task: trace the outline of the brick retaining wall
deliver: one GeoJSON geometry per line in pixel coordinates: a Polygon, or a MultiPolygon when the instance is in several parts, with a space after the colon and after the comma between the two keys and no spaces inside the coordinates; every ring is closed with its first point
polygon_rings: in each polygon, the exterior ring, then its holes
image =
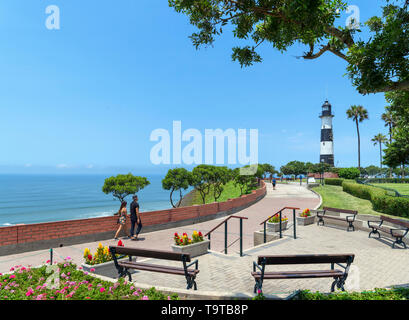
{"type": "MultiPolygon", "coordinates": [[[[103,240],[112,238],[118,226],[116,216],[63,221],[0,227],[0,256],[15,253],[38,250],[66,245],[70,245],[85,242],[103,240]]],[[[219,202],[202,205],[197,205],[165,210],[145,212],[141,212],[141,216],[143,227],[142,233],[150,232],[177,226],[190,224],[210,220],[225,215],[232,214],[249,206],[263,198],[266,193],[266,187],[263,181],[261,187],[250,194],[223,202],[219,202]]],[[[130,222],[128,218],[126,228],[130,229],[130,222]]]]}

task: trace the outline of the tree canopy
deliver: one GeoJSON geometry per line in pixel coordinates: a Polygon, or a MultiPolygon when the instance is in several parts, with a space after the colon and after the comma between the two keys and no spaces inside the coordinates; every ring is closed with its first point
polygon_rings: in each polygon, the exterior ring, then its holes
{"type": "Polygon", "coordinates": [[[126,175],[119,175],[110,177],[105,180],[102,190],[105,194],[110,194],[111,192],[113,196],[122,202],[128,195],[135,194],[145,187],[151,183],[145,177],[133,176],[130,172],[126,175]]]}
{"type": "Polygon", "coordinates": [[[340,0],[169,0],[169,5],[178,12],[188,16],[191,24],[199,29],[190,36],[194,47],[212,46],[216,38],[221,35],[226,28],[232,28],[234,37],[247,41],[248,45],[232,47],[232,59],[239,62],[243,68],[261,62],[262,58],[256,49],[264,43],[282,52],[297,43],[305,45],[307,51],[299,56],[307,60],[316,59],[328,52],[333,54],[347,62],[347,74],[358,91],[363,94],[401,90],[409,92],[409,25],[408,0],[384,0],[382,16],[372,17],[360,27],[367,27],[370,36],[367,40],[357,37],[360,29],[338,25],[336,20],[347,7],[347,2],[340,0]]]}
{"type": "Polygon", "coordinates": [[[192,180],[192,176],[190,172],[184,168],[177,168],[173,169],[169,169],[166,176],[162,181],[162,185],[163,189],[167,190],[171,190],[170,197],[170,201],[173,208],[179,207],[183,198],[182,191],[188,189],[192,180]],[[179,191],[179,201],[175,204],[173,201],[173,194],[175,191],[179,191]]]}

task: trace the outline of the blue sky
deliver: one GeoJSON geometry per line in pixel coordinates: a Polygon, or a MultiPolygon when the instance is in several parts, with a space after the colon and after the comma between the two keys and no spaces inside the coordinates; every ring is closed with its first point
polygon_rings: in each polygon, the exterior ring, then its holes
{"type": "MultiPolygon", "coordinates": [[[[335,162],[337,166],[353,166],[357,164],[356,130],[353,121],[346,119],[345,110],[353,104],[360,104],[368,109],[370,119],[361,125],[362,151],[362,165],[379,164],[379,151],[370,140],[377,133],[386,131],[380,117],[386,104],[383,94],[363,96],[358,94],[345,74],[346,63],[334,55],[328,54],[313,62],[295,58],[307,50],[296,45],[283,55],[266,44],[259,49],[265,61],[250,68],[241,68],[239,64],[231,61],[231,47],[242,43],[226,31],[215,43],[214,48],[196,50],[187,37],[194,31],[186,16],[175,13],[166,0],[123,0],[119,2],[88,0],[15,0],[0,2],[0,115],[1,146],[0,173],[48,173],[154,172],[164,170],[163,166],[155,167],[150,162],[150,150],[156,144],[149,140],[151,132],[158,128],[172,129],[173,120],[182,120],[182,129],[195,128],[204,133],[204,129],[259,129],[259,161],[270,163],[278,167],[292,160],[319,162],[320,122],[318,115],[327,97],[334,109],[334,136],[335,162]],[[45,10],[48,5],[59,5],[61,17],[61,30],[49,30],[45,27],[46,15],[45,10]]],[[[348,3],[360,6],[361,22],[379,13],[380,7],[369,0],[356,0],[348,3]]],[[[345,12],[342,21],[349,16],[345,12]]]]}

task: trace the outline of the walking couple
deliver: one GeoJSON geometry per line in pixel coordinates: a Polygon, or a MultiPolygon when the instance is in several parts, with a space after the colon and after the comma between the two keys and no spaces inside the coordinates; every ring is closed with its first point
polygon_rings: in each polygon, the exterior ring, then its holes
{"type": "MultiPolygon", "coordinates": [[[[132,240],[136,240],[142,228],[142,225],[139,211],[138,196],[134,194],[132,203],[130,205],[130,213],[131,225],[130,234],[128,234],[128,238],[132,240]],[[136,233],[134,233],[136,224],[137,226],[136,233]]],[[[118,221],[119,227],[115,235],[115,240],[118,240],[118,236],[121,231],[125,227],[127,215],[127,202],[123,201],[119,210],[115,215],[119,215],[118,221]]]]}

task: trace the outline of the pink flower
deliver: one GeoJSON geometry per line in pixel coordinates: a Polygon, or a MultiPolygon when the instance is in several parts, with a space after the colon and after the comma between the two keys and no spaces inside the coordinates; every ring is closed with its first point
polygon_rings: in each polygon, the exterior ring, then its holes
{"type": "Polygon", "coordinates": [[[167,300],[171,300],[171,297],[169,296],[168,295],[167,300]]]}
{"type": "Polygon", "coordinates": [[[27,296],[27,297],[32,295],[34,292],[31,288],[29,288],[25,295],[27,296]]]}
{"type": "Polygon", "coordinates": [[[91,267],[90,272],[95,272],[95,270],[96,269],[92,268],[91,267]]]}
{"type": "Polygon", "coordinates": [[[142,297],[142,300],[149,300],[149,297],[145,295],[145,296],[142,297]]]}
{"type": "Polygon", "coordinates": [[[17,276],[13,275],[10,275],[9,278],[11,279],[13,279],[17,276]]]}
{"type": "Polygon", "coordinates": [[[101,287],[99,291],[102,293],[105,292],[105,288],[101,287]]]}
{"type": "Polygon", "coordinates": [[[15,270],[12,266],[12,268],[10,268],[10,271],[14,271],[15,270]]]}
{"type": "Polygon", "coordinates": [[[86,297],[85,299],[92,299],[90,297],[86,297]]]}

